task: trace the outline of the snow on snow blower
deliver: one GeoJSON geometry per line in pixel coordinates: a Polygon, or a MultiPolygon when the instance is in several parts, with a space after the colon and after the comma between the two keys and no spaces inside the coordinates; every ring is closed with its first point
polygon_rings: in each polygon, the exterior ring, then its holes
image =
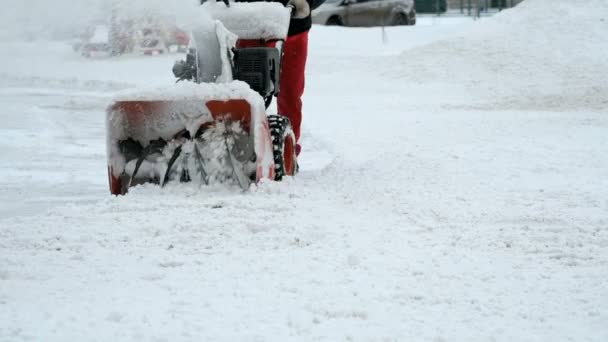
{"type": "Polygon", "coordinates": [[[154,183],[163,186],[171,181],[196,182],[202,185],[232,183],[246,190],[252,183],[263,179],[280,180],[286,175],[294,175],[296,168],[295,138],[288,119],[279,115],[267,115],[266,111],[272,99],[279,91],[279,77],[283,43],[287,35],[291,10],[278,3],[257,2],[253,3],[223,3],[207,2],[200,7],[209,20],[204,20],[191,34],[190,45],[186,59],[175,63],[173,71],[179,82],[171,87],[146,91],[132,91],[118,95],[107,111],[107,139],[109,184],[112,195],[125,194],[131,186],[146,183],[154,183]]]}

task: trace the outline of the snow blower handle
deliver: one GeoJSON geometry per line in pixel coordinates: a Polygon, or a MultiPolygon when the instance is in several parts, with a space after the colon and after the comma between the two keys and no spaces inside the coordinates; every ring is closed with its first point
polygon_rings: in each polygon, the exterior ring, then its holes
{"type": "Polygon", "coordinates": [[[289,0],[286,6],[290,11],[291,17],[297,19],[303,19],[307,17],[311,14],[311,9],[310,5],[307,0],[289,0]]]}

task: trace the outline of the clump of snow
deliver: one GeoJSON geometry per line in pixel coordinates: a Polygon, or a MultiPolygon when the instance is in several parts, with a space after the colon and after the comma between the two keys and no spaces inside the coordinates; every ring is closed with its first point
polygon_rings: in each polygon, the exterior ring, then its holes
{"type": "Polygon", "coordinates": [[[464,88],[470,97],[485,96],[481,94],[490,93],[490,101],[499,101],[495,105],[502,108],[554,106],[564,108],[570,108],[580,106],[603,108],[608,102],[608,82],[604,79],[608,72],[608,53],[605,48],[608,44],[608,2],[601,0],[578,0],[557,2],[550,0],[527,0],[519,5],[489,18],[481,20],[468,31],[453,39],[436,42],[422,48],[405,52],[399,58],[399,66],[391,65],[389,73],[417,83],[426,82],[451,83],[464,88]],[[581,82],[588,86],[580,87],[581,82]]]}
{"type": "Polygon", "coordinates": [[[257,93],[252,90],[245,82],[239,81],[219,84],[209,83],[204,83],[198,84],[191,82],[181,82],[165,87],[152,87],[148,88],[142,87],[127,90],[119,92],[114,96],[114,101],[150,101],[159,100],[163,101],[180,100],[195,100],[193,99],[209,100],[213,99],[218,100],[224,100],[244,98],[254,105],[263,104],[262,100],[257,93]]]}
{"type": "Polygon", "coordinates": [[[234,33],[241,39],[282,39],[286,38],[289,26],[290,17],[290,13],[288,9],[280,3],[270,2],[236,3],[232,3],[228,9],[223,2],[208,1],[201,6],[202,10],[210,14],[215,19],[221,21],[228,30],[234,33]]]}

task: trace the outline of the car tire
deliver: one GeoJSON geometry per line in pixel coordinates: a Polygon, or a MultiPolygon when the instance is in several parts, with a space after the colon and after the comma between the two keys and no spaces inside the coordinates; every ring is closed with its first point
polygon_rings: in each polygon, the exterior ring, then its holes
{"type": "Polygon", "coordinates": [[[331,26],[343,26],[343,22],[341,17],[337,16],[332,16],[327,20],[326,25],[331,26]]]}
{"type": "Polygon", "coordinates": [[[412,10],[409,15],[409,22],[408,24],[413,26],[416,25],[416,14],[415,10],[412,10]]]}
{"type": "Polygon", "coordinates": [[[396,13],[393,17],[391,21],[391,25],[395,26],[408,25],[409,25],[409,20],[407,14],[403,13],[396,13]]]}

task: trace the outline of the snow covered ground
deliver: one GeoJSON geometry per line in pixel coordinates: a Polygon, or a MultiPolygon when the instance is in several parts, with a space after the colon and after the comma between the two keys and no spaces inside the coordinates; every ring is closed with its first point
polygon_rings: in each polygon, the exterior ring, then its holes
{"type": "Polygon", "coordinates": [[[243,194],[238,189],[142,186],[122,197],[109,197],[105,165],[104,110],[115,92],[136,86],[171,84],[170,66],[179,55],[91,60],[80,58],[65,42],[0,43],[0,327],[1,341],[607,341],[608,337],[608,87],[608,4],[602,0],[571,1],[527,0],[522,5],[483,20],[422,18],[416,27],[387,28],[383,39],[382,30],[314,27],[311,34],[300,175],[280,183],[265,182],[243,194]]]}

